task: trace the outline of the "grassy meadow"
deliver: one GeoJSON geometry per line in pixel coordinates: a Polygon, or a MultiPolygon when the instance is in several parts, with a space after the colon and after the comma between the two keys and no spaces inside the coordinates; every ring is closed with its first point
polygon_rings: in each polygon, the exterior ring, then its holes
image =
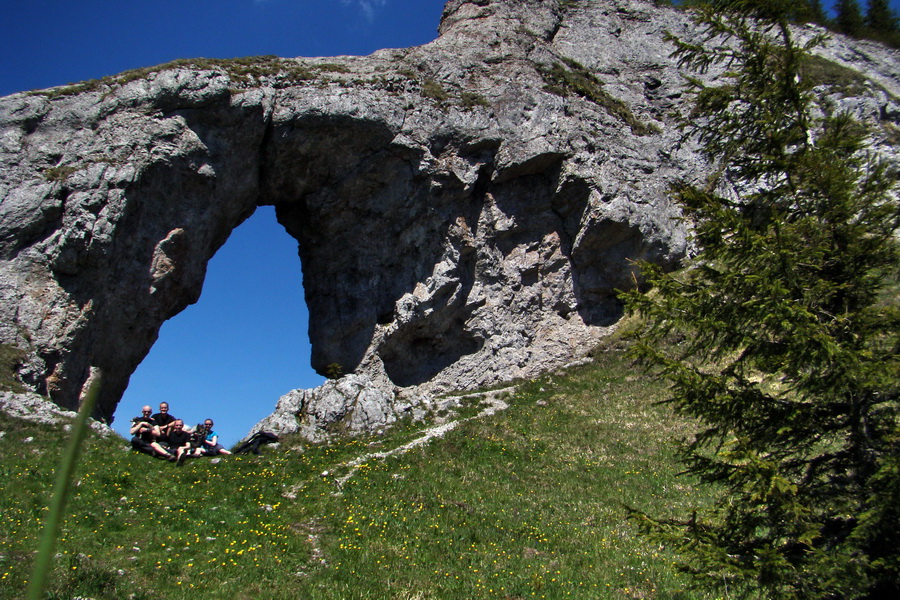
{"type": "MultiPolygon", "coordinates": [[[[132,452],[121,438],[91,436],[86,443],[59,541],[48,598],[145,599],[202,597],[236,599],[354,599],[575,598],[676,599],[703,598],[689,590],[687,577],[676,573],[668,550],[640,535],[626,516],[626,504],[657,514],[684,514],[700,494],[677,471],[671,442],[686,434],[686,425],[657,402],[663,395],[662,383],[642,374],[618,349],[609,347],[590,364],[521,384],[504,398],[510,407],[488,418],[467,420],[443,437],[403,454],[364,461],[341,486],[338,481],[351,472],[347,462],[373,452],[390,450],[415,437],[427,424],[406,424],[380,437],[348,439],[320,446],[286,438],[278,447],[262,446],[262,454],[191,460],[182,467],[132,452]]],[[[0,598],[23,597],[64,438],[59,430],[0,417],[0,477],[0,598]]]]}

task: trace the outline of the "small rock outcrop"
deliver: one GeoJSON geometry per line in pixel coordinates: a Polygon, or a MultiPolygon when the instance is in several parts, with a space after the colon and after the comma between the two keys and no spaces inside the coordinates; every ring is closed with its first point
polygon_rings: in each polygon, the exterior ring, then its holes
{"type": "MultiPolygon", "coordinates": [[[[682,109],[682,76],[671,59],[665,31],[689,38],[692,30],[686,14],[645,0],[449,0],[436,41],[422,47],[379,51],[368,57],[179,62],[86,84],[0,98],[0,342],[26,351],[19,375],[27,387],[73,409],[92,367],[105,375],[96,416],[110,420],[133,371],[152,347],[162,323],[199,299],[207,261],[258,205],[275,205],[278,220],[297,241],[310,322],[313,367],[323,373],[333,364],[356,376],[333,385],[361,385],[353,406],[365,408],[349,424],[388,422],[395,409],[424,395],[539,374],[587,352],[622,314],[615,290],[636,285],[634,260],[646,259],[673,268],[688,250],[686,232],[665,192],[672,180],[703,178],[706,166],[691,146],[680,143],[672,115],[682,109]],[[390,407],[374,409],[376,388],[390,407]]],[[[825,53],[859,79],[853,95],[830,85],[825,92],[883,128],[879,150],[890,154],[900,120],[898,54],[875,45],[836,39],[825,53]]],[[[318,428],[332,404],[294,391],[281,400],[318,428]]]]}
{"type": "MultiPolygon", "coordinates": [[[[45,425],[63,426],[67,431],[76,418],[76,412],[63,409],[37,393],[16,393],[8,391],[0,391],[0,411],[13,418],[45,425]]],[[[95,420],[89,420],[89,425],[95,433],[104,436],[114,436],[115,432],[108,426],[95,420]]],[[[4,435],[1,430],[0,435],[4,435]]]]}
{"type": "Polygon", "coordinates": [[[279,399],[273,414],[259,422],[251,433],[262,430],[286,434],[297,433],[309,441],[322,441],[335,434],[355,435],[383,430],[396,422],[398,418],[413,410],[412,403],[398,403],[393,394],[375,386],[366,378],[358,375],[348,375],[336,380],[330,380],[318,388],[293,390],[279,399]]]}

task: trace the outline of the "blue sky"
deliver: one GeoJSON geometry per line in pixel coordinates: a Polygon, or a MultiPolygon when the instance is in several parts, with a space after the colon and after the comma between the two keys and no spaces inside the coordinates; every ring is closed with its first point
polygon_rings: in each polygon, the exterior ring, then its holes
{"type": "Polygon", "coordinates": [[[179,58],[223,58],[271,54],[282,56],[330,56],[340,54],[367,54],[382,47],[404,47],[434,40],[444,0],[155,0],[151,2],[144,0],[0,0],[0,95],[80,81],[167,62],[179,58]]]}
{"type": "MultiPolygon", "coordinates": [[[[365,55],[381,48],[420,45],[434,40],[445,0],[107,0],[0,0],[0,95],[97,78],[181,58],[226,58],[257,55],[304,56],[365,55]]],[[[234,233],[211,261],[200,301],[164,324],[158,341],[135,373],[118,409],[113,428],[126,435],[130,418],[139,414],[141,405],[169,401],[172,413],[192,424],[212,417],[225,445],[231,445],[245,435],[254,424],[272,412],[278,397],[293,389],[315,387],[324,381],[309,368],[308,316],[302,292],[301,273],[296,244],[276,221],[272,207],[262,207],[234,233]]]]}

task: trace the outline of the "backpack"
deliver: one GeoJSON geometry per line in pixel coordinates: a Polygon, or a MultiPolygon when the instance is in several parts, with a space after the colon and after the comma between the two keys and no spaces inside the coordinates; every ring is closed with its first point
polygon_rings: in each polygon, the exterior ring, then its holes
{"type": "Polygon", "coordinates": [[[190,437],[190,445],[192,449],[204,446],[204,442],[209,429],[205,424],[198,424],[195,428],[190,437]]]}
{"type": "Polygon", "coordinates": [[[272,433],[264,431],[260,431],[255,433],[233,451],[236,454],[241,454],[251,452],[254,454],[260,454],[259,447],[260,445],[265,444],[275,443],[279,441],[278,436],[272,433]]]}

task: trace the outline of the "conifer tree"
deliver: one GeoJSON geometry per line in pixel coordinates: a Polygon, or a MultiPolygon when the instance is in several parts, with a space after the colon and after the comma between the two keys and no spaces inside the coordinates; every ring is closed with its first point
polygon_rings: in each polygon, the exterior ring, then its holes
{"type": "Polygon", "coordinates": [[[821,25],[825,25],[829,22],[820,0],[807,0],[803,20],[821,25]]]}
{"type": "Polygon", "coordinates": [[[834,7],[836,14],[835,23],[837,31],[846,35],[855,36],[859,36],[864,32],[865,24],[859,4],[856,0],[837,0],[834,7]]]}
{"type": "Polygon", "coordinates": [[[898,21],[897,17],[890,8],[888,0],[869,0],[865,20],[866,27],[873,32],[878,33],[896,33],[898,30],[898,21]]]}
{"type": "Polygon", "coordinates": [[[717,65],[728,68],[715,85],[691,78],[695,107],[685,133],[700,143],[716,174],[705,184],[676,183],[672,194],[691,223],[698,253],[683,270],[669,275],[648,264],[641,269],[652,292],[625,294],[630,312],[639,314],[645,324],[634,347],[635,355],[671,382],[671,406],[697,421],[697,433],[680,450],[686,471],[708,487],[715,499],[679,521],[633,512],[635,519],[685,557],[681,565],[703,587],[725,589],[728,596],[797,599],[883,599],[900,597],[900,319],[896,296],[884,292],[897,275],[899,214],[897,175],[865,153],[866,127],[826,104],[817,104],[804,73],[809,51],[822,37],[798,45],[789,26],[792,1],[786,0],[713,0],[695,14],[703,41],[687,43],[672,37],[681,67],[705,71],[717,65]]]}

